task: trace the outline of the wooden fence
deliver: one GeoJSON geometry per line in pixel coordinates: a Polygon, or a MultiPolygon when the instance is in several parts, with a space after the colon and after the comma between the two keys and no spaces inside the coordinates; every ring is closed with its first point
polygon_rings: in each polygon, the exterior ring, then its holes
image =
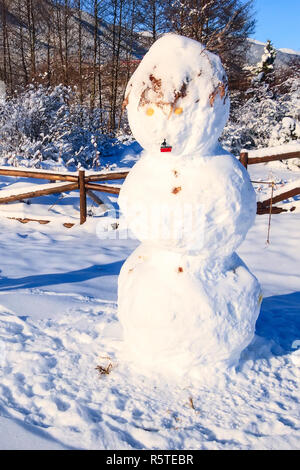
{"type": "MultiPolygon", "coordinates": [[[[87,216],[87,195],[98,204],[104,204],[101,200],[94,192],[102,192],[114,194],[119,194],[121,188],[108,184],[99,184],[99,182],[122,180],[126,178],[129,172],[114,172],[106,173],[100,172],[96,174],[86,175],[85,170],[79,169],[78,174],[66,173],[58,173],[24,169],[22,170],[1,167],[0,170],[0,175],[15,177],[21,177],[37,179],[43,179],[51,182],[51,184],[39,185],[33,190],[16,190],[12,194],[1,197],[1,189],[0,192],[0,203],[6,203],[53,194],[57,194],[75,190],[79,190],[80,200],[80,224],[85,223],[87,216]]],[[[266,200],[257,204],[257,214],[276,213],[287,212],[287,210],[273,205],[279,202],[295,196],[300,195],[300,188],[298,187],[266,200]]],[[[240,157],[241,164],[247,169],[248,165],[295,158],[300,158],[300,151],[277,155],[251,158],[247,152],[241,152],[240,157]]],[[[65,226],[72,226],[72,224],[65,224],[65,226]]],[[[47,223],[47,221],[39,221],[42,223],[47,223]]],[[[34,219],[23,219],[27,221],[34,219]]]]}
{"type": "MultiPolygon", "coordinates": [[[[289,211],[286,209],[274,206],[272,205],[277,203],[288,199],[295,196],[300,195],[300,186],[292,190],[284,192],[279,195],[270,198],[262,202],[257,202],[257,214],[261,215],[264,214],[276,214],[289,211]]],[[[295,158],[300,158],[300,151],[285,153],[276,155],[272,155],[260,157],[249,157],[249,153],[244,151],[240,153],[240,161],[243,166],[247,169],[249,165],[253,164],[266,163],[272,161],[285,160],[295,158]]],[[[291,211],[295,210],[295,206],[289,210],[291,211]]],[[[272,182],[269,183],[271,186],[272,182]]]]}
{"type": "Polygon", "coordinates": [[[80,198],[80,224],[85,223],[87,216],[87,193],[98,205],[103,203],[94,193],[94,191],[110,193],[115,194],[119,194],[120,188],[109,185],[94,183],[101,181],[117,180],[126,178],[129,172],[119,172],[101,173],[89,175],[85,175],[85,170],[79,170],[78,175],[67,173],[56,173],[48,172],[0,168],[0,175],[15,177],[20,177],[42,179],[54,182],[54,184],[38,185],[36,189],[29,191],[24,189],[17,191],[10,195],[1,197],[1,190],[0,193],[0,204],[25,200],[23,199],[32,198],[76,190],[79,190],[80,198]],[[65,184],[55,183],[58,181],[65,182],[65,184]]]}

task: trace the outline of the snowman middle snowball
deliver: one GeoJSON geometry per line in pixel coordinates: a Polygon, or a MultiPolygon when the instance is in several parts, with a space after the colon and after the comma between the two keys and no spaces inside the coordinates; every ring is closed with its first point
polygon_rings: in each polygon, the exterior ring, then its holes
{"type": "Polygon", "coordinates": [[[124,329],[124,344],[127,358],[143,372],[159,371],[168,376],[194,378],[217,368],[223,369],[236,364],[243,349],[251,342],[260,308],[261,292],[258,282],[235,252],[245,237],[254,220],[256,211],[256,197],[247,172],[234,157],[225,152],[218,143],[218,139],[228,118],[229,104],[226,75],[218,57],[208,51],[199,42],[180,36],[169,33],[158,40],[149,50],[128,83],[125,98],[129,121],[134,136],[145,149],[140,159],[130,172],[121,189],[119,204],[129,227],[142,243],[123,265],[119,278],[119,317],[124,329]],[[160,152],[162,142],[170,146],[171,152],[160,152]]]}

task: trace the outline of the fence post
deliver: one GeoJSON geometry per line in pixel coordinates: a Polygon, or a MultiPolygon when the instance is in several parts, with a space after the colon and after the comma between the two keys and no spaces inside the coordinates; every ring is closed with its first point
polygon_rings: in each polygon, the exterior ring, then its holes
{"type": "Polygon", "coordinates": [[[80,199],[80,224],[84,224],[86,222],[87,214],[86,190],[85,185],[85,170],[81,169],[79,171],[78,179],[79,183],[80,199]]]}
{"type": "Polygon", "coordinates": [[[247,169],[248,163],[248,152],[241,152],[240,155],[240,162],[245,168],[246,169],[247,169]]]}

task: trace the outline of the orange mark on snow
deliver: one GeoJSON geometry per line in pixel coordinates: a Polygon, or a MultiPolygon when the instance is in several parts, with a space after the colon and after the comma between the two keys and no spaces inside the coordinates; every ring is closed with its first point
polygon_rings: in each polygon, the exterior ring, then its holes
{"type": "Polygon", "coordinates": [[[222,82],[221,81],[218,85],[210,95],[209,98],[210,106],[213,107],[215,100],[218,94],[219,94],[221,99],[225,98],[224,99],[223,101],[225,105],[225,103],[227,98],[227,89],[226,85],[222,82]]]}
{"type": "Polygon", "coordinates": [[[172,193],[176,195],[177,194],[183,189],[180,187],[175,187],[174,189],[173,187],[172,193]]]}
{"type": "Polygon", "coordinates": [[[154,109],[152,108],[148,108],[146,112],[147,116],[152,116],[154,113],[154,109]]]}
{"type": "Polygon", "coordinates": [[[183,109],[180,107],[179,107],[175,109],[174,114],[179,115],[183,112],[183,109]]]}

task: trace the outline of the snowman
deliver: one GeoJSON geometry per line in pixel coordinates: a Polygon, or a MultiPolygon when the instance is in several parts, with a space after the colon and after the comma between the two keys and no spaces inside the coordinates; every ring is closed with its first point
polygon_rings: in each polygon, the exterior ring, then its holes
{"type": "Polygon", "coordinates": [[[141,62],[128,83],[124,104],[127,108],[129,123],[133,134],[144,150],[140,159],[131,170],[120,191],[119,204],[127,225],[141,243],[126,261],[120,272],[118,290],[118,311],[124,334],[123,356],[142,373],[160,374],[182,380],[194,379],[236,366],[242,351],[252,341],[262,298],[259,283],[236,253],[254,221],[256,212],[256,197],[247,172],[237,160],[220,147],[218,140],[229,116],[229,99],[226,75],[219,58],[196,41],[173,34],[167,34],[155,42],[141,62]]]}

